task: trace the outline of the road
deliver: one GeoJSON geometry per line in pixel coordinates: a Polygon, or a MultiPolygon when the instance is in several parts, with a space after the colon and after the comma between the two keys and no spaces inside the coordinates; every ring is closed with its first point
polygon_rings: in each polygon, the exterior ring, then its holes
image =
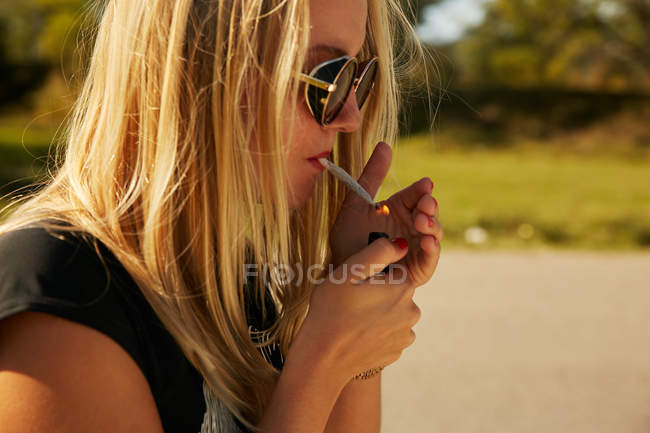
{"type": "Polygon", "coordinates": [[[382,433],[468,433],[473,432],[516,433],[650,433],[650,253],[509,252],[443,251],[436,273],[429,283],[417,289],[414,299],[422,311],[422,317],[414,329],[417,338],[397,362],[384,369],[382,383],[382,433]]]}

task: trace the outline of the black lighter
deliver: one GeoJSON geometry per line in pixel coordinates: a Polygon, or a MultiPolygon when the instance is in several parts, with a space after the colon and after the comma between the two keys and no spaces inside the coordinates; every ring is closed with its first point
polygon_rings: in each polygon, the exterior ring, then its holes
{"type": "MultiPolygon", "coordinates": [[[[381,237],[389,238],[389,235],[383,232],[370,232],[369,235],[368,240],[368,244],[372,243],[372,242],[381,237]]],[[[382,273],[387,273],[389,269],[390,265],[387,265],[382,271],[382,273]]]]}

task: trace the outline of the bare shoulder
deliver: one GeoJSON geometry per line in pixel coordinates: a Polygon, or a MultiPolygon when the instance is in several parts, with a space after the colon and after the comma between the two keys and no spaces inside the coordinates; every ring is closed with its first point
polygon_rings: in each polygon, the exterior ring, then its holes
{"type": "Polygon", "coordinates": [[[35,312],[22,312],[0,322],[0,418],[8,432],[50,432],[55,431],[64,433],[99,432],[128,432],[163,433],[159,415],[147,381],[138,366],[125,350],[109,337],[94,329],[50,314],[35,312]]]}

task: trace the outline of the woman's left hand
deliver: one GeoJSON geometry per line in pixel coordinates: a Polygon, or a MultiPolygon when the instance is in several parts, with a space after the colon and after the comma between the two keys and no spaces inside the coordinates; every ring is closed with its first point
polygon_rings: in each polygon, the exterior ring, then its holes
{"type": "MultiPolygon", "coordinates": [[[[399,237],[406,239],[409,249],[407,255],[398,263],[404,266],[412,283],[417,287],[428,281],[436,269],[440,253],[440,243],[444,235],[443,229],[438,220],[439,211],[437,201],[432,197],[433,183],[430,178],[425,177],[381,202],[387,205],[390,211],[389,215],[377,214],[376,210],[351,191],[348,192],[330,234],[330,243],[335,267],[367,245],[369,232],[386,232],[390,238],[399,237]]],[[[380,142],[376,147],[365,168],[358,182],[374,197],[389,170],[392,159],[392,150],[388,144],[380,142]]]]}

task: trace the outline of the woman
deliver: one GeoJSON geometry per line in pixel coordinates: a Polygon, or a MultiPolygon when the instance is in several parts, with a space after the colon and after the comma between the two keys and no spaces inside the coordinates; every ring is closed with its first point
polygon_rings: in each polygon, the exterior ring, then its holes
{"type": "Polygon", "coordinates": [[[380,369],[396,361],[414,339],[413,327],[421,313],[412,300],[414,289],[430,279],[438,262],[442,233],[430,178],[424,178],[386,200],[391,216],[379,215],[315,164],[316,157],[326,155],[353,175],[374,196],[391,165],[391,146],[377,140],[395,140],[397,124],[397,72],[411,63],[398,64],[390,37],[400,29],[407,44],[404,58],[417,62],[421,52],[399,7],[394,0],[229,0],[111,0],[98,13],[101,18],[87,76],[68,128],[65,156],[54,178],[36,194],[23,200],[0,229],[0,419],[9,420],[9,431],[224,432],[236,431],[301,432],[379,431],[380,369]],[[407,277],[397,282],[376,273],[389,263],[401,265],[407,277]],[[300,271],[305,278],[278,278],[278,264],[300,271]],[[367,243],[370,231],[386,232],[393,238],[367,243]],[[356,60],[378,59],[355,70],[356,60]]]}

